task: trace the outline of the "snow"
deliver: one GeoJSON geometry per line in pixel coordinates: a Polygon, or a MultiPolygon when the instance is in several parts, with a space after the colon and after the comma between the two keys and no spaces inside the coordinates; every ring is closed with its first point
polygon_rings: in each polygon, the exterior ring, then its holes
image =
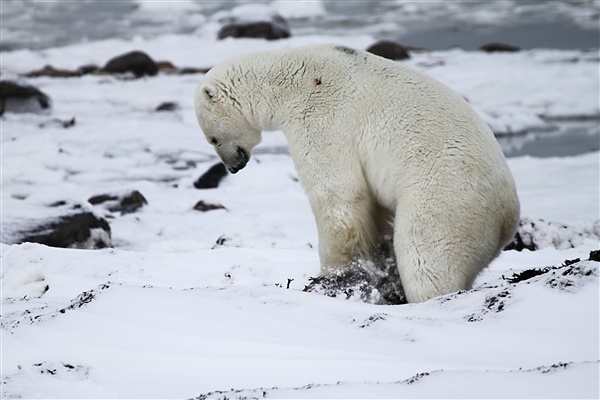
{"type": "Polygon", "coordinates": [[[600,216],[599,212],[600,198],[599,188],[600,176],[600,158],[598,152],[594,152],[576,157],[563,158],[559,159],[555,158],[541,160],[527,156],[511,159],[509,163],[516,181],[518,192],[521,199],[521,215],[529,217],[544,218],[551,221],[596,221],[600,216]]]}
{"type": "Polygon", "coordinates": [[[315,18],[322,17],[327,14],[322,1],[316,0],[300,2],[296,2],[284,0],[274,0],[271,4],[274,9],[282,16],[289,19],[294,19],[315,18]]]}
{"type": "MultiPolygon", "coordinates": [[[[3,364],[6,383],[5,394],[18,393],[25,397],[63,397],[72,390],[75,397],[138,398],[187,398],[216,390],[259,388],[300,388],[310,383],[324,385],[314,396],[320,397],[327,388],[332,397],[346,397],[358,388],[365,394],[379,381],[381,393],[412,393],[398,383],[424,371],[433,374],[432,379],[419,382],[412,395],[477,396],[485,385],[471,390],[451,382],[456,375],[459,382],[474,380],[483,385],[488,380],[509,396],[524,396],[529,392],[545,397],[558,395],[554,387],[571,388],[574,396],[593,396],[597,391],[589,377],[598,372],[597,265],[589,261],[585,266],[595,274],[571,293],[550,287],[542,279],[523,285],[508,285],[493,276],[511,271],[499,261],[486,274],[493,280],[482,290],[416,305],[398,306],[377,306],[326,297],[300,291],[317,260],[311,252],[238,249],[184,253],[149,253],[110,249],[95,251],[53,249],[29,243],[4,249],[4,286],[10,286],[3,309],[3,364]],[[503,312],[486,312],[485,300],[505,290],[511,290],[503,312]],[[552,385],[536,370],[562,362],[572,362],[572,366],[552,372],[552,385]],[[51,288],[41,297],[35,297],[42,283],[51,288]],[[291,288],[277,287],[292,277],[291,288]],[[75,366],[79,371],[66,369],[64,365],[75,366]],[[55,376],[42,372],[57,369],[55,376]]],[[[581,250],[561,251],[541,251],[551,258],[580,255],[581,250]]]]}
{"type": "MultiPolygon", "coordinates": [[[[323,398],[478,397],[569,397],[598,398],[599,355],[598,262],[585,261],[600,244],[593,238],[582,239],[575,248],[559,249],[549,245],[537,251],[506,251],[478,278],[472,291],[448,295],[425,303],[395,306],[371,304],[302,291],[319,272],[318,243],[313,217],[280,132],[267,134],[246,169],[225,179],[217,189],[195,190],[192,182],[218,160],[197,126],[192,106],[193,92],[202,75],[163,75],[136,80],[107,76],[27,79],[54,100],[50,115],[8,114],[2,117],[2,296],[2,396],[6,398],[183,398],[285,397],[323,398]],[[81,204],[109,219],[114,247],[100,250],[59,249],[31,243],[10,244],[22,224],[51,216],[49,205],[60,200],[81,204]],[[149,203],[136,213],[117,216],[85,202],[93,195],[139,189],[149,203]],[[517,284],[505,279],[520,271],[549,266],[558,268],[517,284]],[[198,199],[226,208],[203,213],[192,209],[198,199]],[[180,105],[174,112],[154,112],[155,107],[168,100],[180,105]],[[53,121],[74,118],[75,126],[66,129],[53,121]],[[578,258],[584,261],[561,267],[564,261],[578,258]]],[[[407,63],[443,81],[465,96],[491,125],[512,133],[532,128],[549,129],[547,117],[598,117],[598,52],[533,50],[512,54],[490,54],[453,50],[418,54],[407,63]]],[[[2,53],[2,79],[14,77],[47,64],[72,69],[85,64],[103,65],[110,57],[135,49],[146,51],[156,60],[168,60],[179,66],[210,67],[230,56],[246,52],[332,42],[364,49],[374,40],[366,36],[302,36],[283,41],[209,39],[198,32],[193,35],[162,35],[155,38],[109,39],[36,51],[20,50],[2,53]]],[[[564,158],[509,158],[521,199],[523,216],[568,224],[591,223],[599,219],[599,152],[564,158]]]]}

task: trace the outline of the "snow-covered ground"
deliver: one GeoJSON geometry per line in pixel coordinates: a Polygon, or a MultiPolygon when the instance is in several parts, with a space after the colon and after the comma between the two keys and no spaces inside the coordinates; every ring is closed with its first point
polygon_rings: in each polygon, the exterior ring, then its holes
{"type": "MultiPolygon", "coordinates": [[[[192,183],[217,160],[198,127],[192,108],[194,90],[202,75],[163,75],[135,80],[106,76],[27,79],[53,98],[53,111],[49,115],[9,114],[2,116],[2,261],[2,398],[172,398],[217,397],[392,398],[409,397],[464,398],[599,398],[599,307],[598,262],[585,261],[599,246],[597,238],[582,239],[577,247],[560,250],[549,245],[537,251],[506,251],[477,279],[474,290],[411,305],[378,305],[302,291],[319,270],[315,222],[280,133],[266,134],[247,169],[226,178],[217,189],[197,190],[192,183]],[[30,243],[9,245],[21,227],[51,215],[54,209],[46,206],[61,201],[84,204],[92,195],[139,190],[149,203],[136,213],[120,215],[86,204],[95,213],[108,217],[114,247],[100,250],[58,249],[30,243]],[[514,273],[549,266],[558,267],[526,280],[510,283],[514,273]],[[200,200],[226,207],[203,213],[192,208],[200,200]],[[155,112],[154,108],[166,101],[179,105],[173,112],[155,112]],[[74,117],[76,125],[65,129],[60,122],[74,117]],[[561,268],[565,260],[583,260],[561,268]]],[[[598,118],[598,52],[540,50],[499,55],[453,50],[413,55],[407,63],[439,79],[461,93],[498,133],[552,129],[552,118],[598,118]]],[[[73,69],[86,64],[103,65],[110,57],[136,49],[179,66],[210,67],[230,56],[245,52],[321,43],[337,43],[363,49],[374,41],[369,36],[303,36],[275,42],[246,39],[218,41],[195,35],[164,35],[151,39],[113,39],[42,50],[2,52],[1,76],[4,80],[47,65],[73,69]]],[[[529,156],[509,159],[522,203],[522,216],[569,224],[592,223],[599,219],[599,152],[574,157],[537,159],[529,156]]]]}

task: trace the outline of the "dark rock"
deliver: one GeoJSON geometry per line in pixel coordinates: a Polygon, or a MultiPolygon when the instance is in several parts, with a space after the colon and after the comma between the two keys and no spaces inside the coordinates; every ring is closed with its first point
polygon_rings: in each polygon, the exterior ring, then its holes
{"type": "Polygon", "coordinates": [[[153,76],[158,73],[158,66],[146,53],[139,51],[134,51],[115,57],[108,61],[103,70],[110,73],[124,73],[131,72],[138,78],[142,77],[146,75],[153,76]]]}
{"type": "Polygon", "coordinates": [[[213,204],[204,202],[206,201],[201,200],[199,201],[198,201],[194,207],[194,210],[205,212],[220,209],[226,209],[225,207],[219,204],[213,204]]]}
{"type": "Polygon", "coordinates": [[[67,201],[63,200],[59,200],[49,204],[48,203],[48,207],[52,207],[53,208],[66,206],[68,204],[67,201]]]}
{"type": "MultiPolygon", "coordinates": [[[[221,246],[224,246],[226,242],[230,241],[231,239],[224,235],[221,235],[216,241],[212,248],[210,249],[215,249],[221,246]]],[[[230,276],[225,275],[229,278],[232,276],[230,276]]]]}
{"type": "Polygon", "coordinates": [[[590,252],[589,257],[589,261],[593,261],[600,262],[600,250],[594,250],[590,252]]]}
{"type": "Polygon", "coordinates": [[[149,202],[145,198],[139,191],[135,190],[130,192],[118,194],[106,194],[96,195],[89,198],[88,202],[93,205],[101,205],[112,212],[120,212],[121,215],[135,212],[149,202]]]}
{"type": "Polygon", "coordinates": [[[89,64],[90,65],[85,65],[81,66],[78,68],[78,72],[82,75],[93,74],[97,74],[101,72],[101,70],[97,65],[89,64]]]}
{"type": "Polygon", "coordinates": [[[12,81],[0,81],[0,116],[5,112],[24,113],[42,113],[46,111],[50,108],[51,102],[49,96],[33,86],[19,84],[12,81]]]}
{"type": "Polygon", "coordinates": [[[75,117],[70,118],[72,119],[66,120],[59,120],[59,123],[61,123],[63,128],[69,128],[75,126],[76,122],[75,117]]]}
{"type": "Polygon", "coordinates": [[[568,259],[564,260],[563,265],[563,266],[567,266],[575,264],[581,262],[581,259],[579,258],[575,258],[577,259],[568,259]]]}
{"type": "Polygon", "coordinates": [[[43,128],[51,126],[55,126],[65,128],[69,128],[75,126],[76,122],[76,121],[75,117],[71,117],[73,118],[67,120],[55,119],[42,123],[38,125],[40,128],[43,128]]]}
{"type": "Polygon", "coordinates": [[[508,244],[507,244],[503,250],[507,251],[508,250],[514,250],[518,251],[527,250],[533,251],[537,250],[537,246],[529,235],[525,235],[525,240],[519,231],[517,231],[512,241],[508,244]]]}
{"type": "Polygon", "coordinates": [[[225,25],[221,27],[218,33],[218,39],[223,39],[228,37],[239,38],[262,38],[270,40],[289,38],[291,35],[288,23],[284,18],[277,14],[271,16],[270,20],[262,21],[241,21],[234,18],[229,19],[225,25]]]}
{"type": "Polygon", "coordinates": [[[194,182],[194,187],[198,189],[205,189],[214,188],[218,187],[223,178],[228,175],[227,169],[223,163],[218,163],[214,165],[194,182]]]}
{"type": "Polygon", "coordinates": [[[201,68],[189,67],[186,67],[179,69],[177,73],[180,75],[195,74],[201,73],[203,74],[207,73],[210,69],[211,68],[201,68]]]}
{"type": "Polygon", "coordinates": [[[119,211],[123,214],[134,212],[148,203],[146,199],[138,190],[132,192],[128,195],[121,198],[120,203],[119,211]]]}
{"type": "Polygon", "coordinates": [[[370,46],[366,51],[375,55],[386,58],[392,60],[400,60],[409,59],[410,56],[406,47],[398,43],[391,41],[385,40],[381,40],[370,46]]]}
{"type": "Polygon", "coordinates": [[[80,70],[76,71],[66,70],[57,69],[50,65],[46,65],[45,67],[39,70],[32,71],[22,76],[29,77],[55,77],[60,78],[79,77],[83,74],[80,70]]]}
{"type": "Polygon", "coordinates": [[[174,111],[180,107],[174,102],[164,102],[157,106],[155,110],[155,111],[159,112],[164,111],[174,111]]]}
{"type": "Polygon", "coordinates": [[[157,62],[157,66],[160,72],[167,74],[176,75],[182,75],[202,73],[207,73],[211,68],[204,68],[186,67],[180,68],[168,61],[161,61],[157,62]]]}
{"type": "Polygon", "coordinates": [[[551,268],[548,267],[544,268],[537,268],[529,269],[513,274],[513,276],[509,278],[505,278],[508,282],[513,284],[516,283],[531,279],[531,278],[547,273],[551,268]]]}
{"type": "Polygon", "coordinates": [[[512,45],[500,43],[488,43],[481,46],[479,50],[490,53],[495,52],[517,52],[521,50],[519,47],[512,45]]]}
{"type": "Polygon", "coordinates": [[[85,211],[83,212],[66,215],[43,223],[30,230],[26,234],[22,236],[19,242],[31,242],[38,243],[53,247],[68,248],[86,248],[95,249],[109,247],[111,231],[109,225],[106,220],[97,216],[90,212],[85,211]]]}
{"type": "Polygon", "coordinates": [[[164,73],[171,74],[175,73],[179,70],[178,69],[174,64],[168,61],[158,61],[160,62],[156,62],[157,67],[159,71],[164,73]]]}
{"type": "Polygon", "coordinates": [[[105,202],[114,201],[118,199],[118,195],[113,195],[103,194],[101,195],[97,195],[93,196],[88,199],[88,202],[93,205],[97,205],[105,203],[105,202]]]}

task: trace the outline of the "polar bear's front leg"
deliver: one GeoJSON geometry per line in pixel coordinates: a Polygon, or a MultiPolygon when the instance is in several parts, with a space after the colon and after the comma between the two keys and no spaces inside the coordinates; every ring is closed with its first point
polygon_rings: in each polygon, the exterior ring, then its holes
{"type": "Polygon", "coordinates": [[[318,230],[321,273],[325,275],[335,270],[345,269],[358,259],[369,259],[373,253],[379,234],[376,212],[378,208],[364,176],[362,166],[354,148],[351,136],[343,137],[338,136],[339,127],[317,127],[286,131],[290,152],[295,164],[299,179],[309,199],[318,230]]]}
{"type": "Polygon", "coordinates": [[[365,190],[345,194],[341,191],[328,189],[323,192],[308,194],[317,225],[319,238],[319,253],[321,265],[321,273],[325,275],[334,271],[347,268],[354,262],[360,259],[368,259],[371,255],[375,246],[375,240],[378,236],[376,220],[374,214],[374,209],[369,193],[365,190]]]}

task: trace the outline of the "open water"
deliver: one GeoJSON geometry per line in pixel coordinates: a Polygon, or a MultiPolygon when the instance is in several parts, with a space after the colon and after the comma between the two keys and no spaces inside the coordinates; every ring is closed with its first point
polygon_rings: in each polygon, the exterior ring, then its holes
{"type": "MultiPolygon", "coordinates": [[[[290,19],[292,34],[346,34],[369,33],[376,37],[398,40],[404,44],[438,50],[457,46],[474,50],[484,43],[494,41],[508,42],[524,48],[594,49],[600,48],[600,5],[597,0],[579,1],[457,1],[447,0],[441,1],[345,0],[321,1],[323,14],[290,19]]],[[[172,7],[144,7],[143,0],[34,1],[30,0],[1,0],[0,5],[0,45],[3,50],[25,48],[36,49],[58,46],[76,42],[116,37],[129,38],[139,35],[149,37],[167,33],[192,33],[217,12],[230,9],[245,2],[232,0],[210,1],[203,0],[171,1],[172,7]]],[[[290,1],[286,8],[296,15],[303,15],[301,1],[290,1]]],[[[264,5],[277,2],[261,1],[264,5]]]]}

